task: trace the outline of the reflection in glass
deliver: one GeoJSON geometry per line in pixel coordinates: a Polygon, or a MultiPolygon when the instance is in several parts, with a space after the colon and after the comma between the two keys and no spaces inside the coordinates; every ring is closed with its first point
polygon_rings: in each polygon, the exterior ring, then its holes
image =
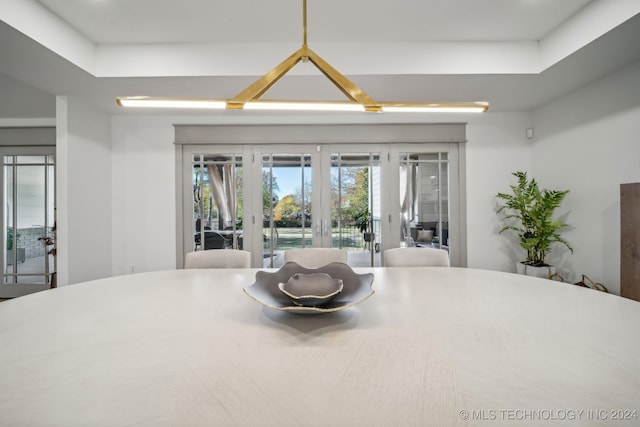
{"type": "Polygon", "coordinates": [[[310,154],[267,154],[262,157],[263,230],[265,266],[272,267],[282,262],[283,251],[288,249],[312,247],[312,170],[310,154]]]}
{"type": "Polygon", "coordinates": [[[366,264],[373,266],[380,266],[380,245],[380,163],[379,154],[345,154],[331,154],[331,216],[332,246],[349,251],[349,258],[360,257],[367,260],[366,264]]]}
{"type": "Polygon", "coordinates": [[[48,246],[44,243],[49,236],[54,243],[55,205],[55,167],[53,163],[53,156],[3,156],[3,173],[4,223],[3,284],[50,284],[52,279],[51,273],[55,272],[55,256],[50,252],[55,246],[48,246]]]}
{"type": "Polygon", "coordinates": [[[196,154],[193,159],[193,213],[194,235],[194,250],[225,249],[242,249],[243,245],[242,231],[243,213],[242,180],[242,156],[234,154],[218,154],[214,155],[196,154]]]}
{"type": "Polygon", "coordinates": [[[447,153],[403,153],[400,157],[399,173],[400,177],[401,246],[425,246],[449,249],[449,173],[447,153]]]}

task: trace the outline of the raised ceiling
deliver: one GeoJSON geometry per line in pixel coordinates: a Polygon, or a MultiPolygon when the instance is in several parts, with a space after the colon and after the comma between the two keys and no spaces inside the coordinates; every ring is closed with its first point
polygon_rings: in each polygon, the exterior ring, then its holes
{"type": "MultiPolygon", "coordinates": [[[[590,0],[401,0],[388,1],[355,0],[308,0],[308,14],[310,37],[313,42],[381,42],[404,41],[486,41],[540,40],[588,4],[590,0]]],[[[165,43],[298,42],[301,35],[301,0],[242,1],[190,0],[37,0],[44,6],[96,44],[165,43]]]]}
{"type": "MultiPolygon", "coordinates": [[[[308,0],[309,46],[376,99],[387,101],[489,101],[492,111],[528,111],[614,71],[640,60],[640,0],[361,0],[308,0]]],[[[0,106],[0,117],[41,117],[55,114],[52,95],[72,95],[114,114],[134,114],[115,107],[115,95],[181,96],[231,98],[299,47],[302,39],[301,0],[242,1],[186,0],[7,0],[0,12],[0,89],[16,98],[24,89],[25,99],[0,106]]],[[[301,65],[267,93],[274,98],[294,98],[343,99],[313,67],[301,65]]]]}

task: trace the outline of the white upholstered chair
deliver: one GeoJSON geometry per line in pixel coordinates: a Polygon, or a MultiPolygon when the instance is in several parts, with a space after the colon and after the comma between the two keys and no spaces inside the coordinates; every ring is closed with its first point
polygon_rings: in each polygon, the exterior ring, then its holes
{"type": "Polygon", "coordinates": [[[408,267],[431,266],[450,267],[450,261],[448,251],[441,249],[417,247],[408,247],[406,248],[395,248],[384,251],[384,267],[408,267]]]}
{"type": "Polygon", "coordinates": [[[302,249],[292,249],[284,251],[284,262],[295,262],[304,267],[309,268],[319,268],[330,263],[335,262],[347,263],[347,255],[346,251],[336,248],[306,248],[302,249]]]}
{"type": "Polygon", "coordinates": [[[203,268],[249,268],[251,265],[250,252],[242,250],[231,250],[218,249],[214,250],[204,250],[186,253],[184,269],[203,268]]]}

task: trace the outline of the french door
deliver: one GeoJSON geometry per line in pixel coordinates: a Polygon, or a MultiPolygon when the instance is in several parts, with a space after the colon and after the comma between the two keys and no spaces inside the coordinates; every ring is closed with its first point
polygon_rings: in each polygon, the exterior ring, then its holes
{"type": "Polygon", "coordinates": [[[380,157],[379,152],[371,152],[371,146],[356,146],[315,145],[311,146],[265,146],[259,148],[260,170],[263,185],[261,219],[263,240],[262,252],[265,266],[276,267],[283,265],[283,253],[288,249],[311,247],[335,247],[347,251],[349,264],[353,266],[380,266],[380,261],[380,157]]]}
{"type": "Polygon", "coordinates": [[[349,265],[354,266],[382,266],[384,250],[400,246],[433,247],[448,250],[452,266],[466,266],[466,218],[464,164],[465,142],[435,142],[436,138],[453,141],[464,140],[463,126],[394,126],[350,126],[346,129],[339,126],[244,126],[178,127],[176,131],[176,154],[179,166],[176,195],[179,201],[177,219],[180,229],[177,235],[178,250],[175,264],[182,266],[185,254],[193,250],[242,249],[250,251],[253,267],[278,267],[282,265],[284,251],[295,248],[332,247],[347,251],[349,265]],[[375,141],[365,144],[359,141],[375,141]]]}
{"type": "Polygon", "coordinates": [[[2,273],[2,281],[0,285],[0,297],[4,298],[20,296],[50,288],[55,270],[55,147],[2,147],[0,151],[0,157],[3,163],[0,178],[0,204],[2,208],[3,225],[2,230],[3,237],[0,241],[2,273]]]}

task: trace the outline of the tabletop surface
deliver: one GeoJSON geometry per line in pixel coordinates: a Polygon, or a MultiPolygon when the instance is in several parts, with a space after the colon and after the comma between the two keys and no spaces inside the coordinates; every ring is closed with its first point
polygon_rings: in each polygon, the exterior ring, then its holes
{"type": "Polygon", "coordinates": [[[360,304],[335,313],[310,315],[294,314],[268,309],[245,295],[242,289],[254,282],[257,269],[179,270],[128,275],[68,286],[0,303],[0,425],[103,426],[200,426],[355,426],[560,425],[640,425],[640,303],[616,296],[562,283],[505,273],[469,269],[424,267],[354,269],[358,272],[373,272],[375,294],[360,304]]]}

